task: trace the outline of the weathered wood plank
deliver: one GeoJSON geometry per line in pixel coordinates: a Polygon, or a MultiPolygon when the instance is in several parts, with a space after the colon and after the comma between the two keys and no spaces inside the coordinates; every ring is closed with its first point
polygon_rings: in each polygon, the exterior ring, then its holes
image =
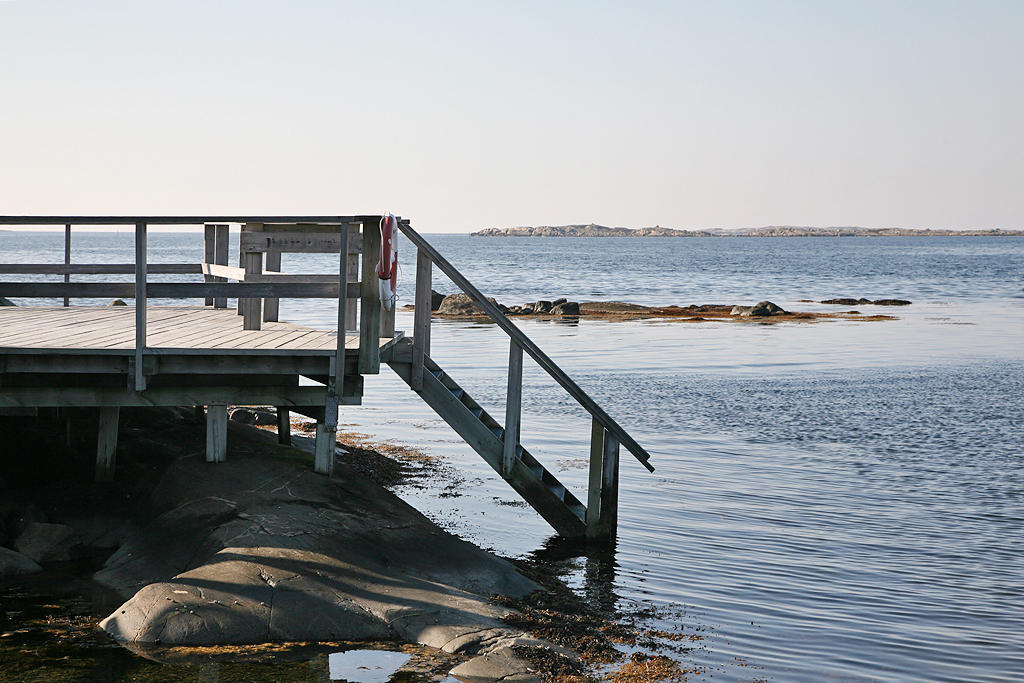
{"type": "MultiPolygon", "coordinates": [[[[223,266],[227,265],[229,255],[230,237],[229,225],[215,225],[215,265],[223,266]]],[[[226,297],[214,297],[214,307],[218,309],[224,309],[227,305],[227,301],[226,297]]],[[[222,282],[227,281],[218,277],[215,281],[222,282]]]]}
{"type": "MultiPolygon", "coordinates": [[[[245,253],[256,253],[274,251],[285,253],[340,253],[342,242],[338,233],[339,229],[336,225],[331,233],[291,232],[268,233],[264,231],[251,233],[242,232],[240,242],[240,249],[245,253]]],[[[348,253],[357,254],[361,251],[360,246],[350,238],[348,253]]],[[[364,244],[361,249],[366,249],[364,244]]]]}
{"type": "Polygon", "coordinates": [[[415,290],[412,362],[412,381],[411,388],[418,393],[422,388],[423,382],[422,378],[424,359],[430,352],[430,329],[432,310],[432,264],[429,254],[418,248],[415,290]]]}
{"type": "MultiPolygon", "coordinates": [[[[333,299],[338,296],[339,285],[335,277],[332,282],[280,281],[275,277],[272,281],[230,283],[226,282],[204,283],[158,282],[148,283],[147,289],[149,298],[158,299],[200,299],[208,296],[238,298],[275,296],[282,298],[318,298],[333,299]]],[[[120,282],[19,282],[5,281],[0,283],[0,290],[8,297],[60,298],[66,295],[75,298],[135,298],[135,284],[120,282]]],[[[349,283],[346,289],[349,296],[355,296],[362,292],[358,283],[349,283]]]]}
{"type": "Polygon", "coordinates": [[[206,462],[225,462],[227,454],[227,406],[223,404],[211,404],[207,406],[206,423],[206,462]]]}
{"type": "Polygon", "coordinates": [[[605,429],[597,419],[593,417],[592,424],[588,484],[588,493],[586,517],[586,536],[590,539],[597,539],[600,534],[599,524],[600,520],[604,443],[605,429]]]}
{"type": "Polygon", "coordinates": [[[364,223],[362,227],[363,245],[363,258],[361,284],[360,323],[360,373],[365,374],[378,374],[380,365],[379,347],[375,342],[379,337],[381,310],[379,298],[379,280],[375,271],[379,258],[381,238],[377,224],[364,223]]]}
{"type": "MultiPolygon", "coordinates": [[[[0,274],[25,274],[58,275],[86,274],[90,275],[109,274],[135,274],[135,264],[20,264],[0,264],[0,274]]],[[[201,274],[203,270],[201,264],[152,263],[148,265],[148,273],[153,274],[201,274]]]]}
{"type": "Polygon", "coordinates": [[[135,369],[133,385],[136,391],[143,391],[146,387],[143,361],[146,344],[147,300],[147,224],[139,221],[136,225],[135,238],[135,256],[136,260],[135,289],[136,306],[135,311],[135,369]]]}
{"type": "Polygon", "coordinates": [[[72,406],[88,407],[109,406],[132,407],[202,405],[210,402],[222,404],[243,405],[261,404],[295,406],[322,405],[326,398],[326,386],[227,387],[219,386],[149,388],[142,392],[111,388],[53,387],[6,387],[0,394],[0,407],[49,407],[72,406]]]}
{"type": "MultiPolygon", "coordinates": [[[[280,299],[276,297],[269,297],[264,300],[263,321],[272,322],[277,321],[279,317],[279,309],[280,299]]],[[[282,255],[280,251],[270,251],[266,253],[266,271],[281,272],[282,255]]],[[[277,277],[286,277],[280,275],[277,277]]]]}

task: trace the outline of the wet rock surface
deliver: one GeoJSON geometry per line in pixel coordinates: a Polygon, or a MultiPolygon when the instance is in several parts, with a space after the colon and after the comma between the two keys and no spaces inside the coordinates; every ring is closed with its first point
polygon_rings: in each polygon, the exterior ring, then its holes
{"type": "Polygon", "coordinates": [[[42,567],[36,562],[24,554],[8,548],[0,547],[0,579],[8,577],[30,574],[42,571],[42,567]]]}
{"type": "Polygon", "coordinates": [[[911,305],[912,301],[890,298],[872,300],[865,298],[833,298],[819,301],[820,304],[849,306],[862,305],[899,306],[911,305]]]}
{"type": "Polygon", "coordinates": [[[20,553],[36,562],[51,562],[71,560],[80,555],[81,541],[75,529],[67,525],[38,522],[31,522],[26,525],[14,543],[14,549],[20,553]]]}

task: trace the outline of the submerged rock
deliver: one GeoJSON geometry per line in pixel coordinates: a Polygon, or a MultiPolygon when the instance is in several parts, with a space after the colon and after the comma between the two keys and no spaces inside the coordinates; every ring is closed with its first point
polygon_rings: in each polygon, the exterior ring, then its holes
{"type": "Polygon", "coordinates": [[[890,306],[901,306],[910,305],[912,302],[908,300],[896,299],[880,299],[870,302],[875,305],[890,306]]]}

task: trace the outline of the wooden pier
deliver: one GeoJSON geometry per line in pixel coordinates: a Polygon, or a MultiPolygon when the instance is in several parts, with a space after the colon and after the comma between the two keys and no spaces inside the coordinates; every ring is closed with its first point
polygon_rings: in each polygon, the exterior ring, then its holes
{"type": "Polygon", "coordinates": [[[0,264],[0,275],[17,275],[19,279],[0,282],[0,296],[62,299],[63,305],[0,307],[0,410],[78,407],[97,408],[97,480],[114,479],[119,407],[133,406],[193,406],[206,408],[208,462],[225,460],[228,405],[275,405],[278,411],[279,437],[288,442],[290,411],[316,419],[314,469],[329,476],[333,472],[339,406],[361,403],[364,374],[378,374],[382,363],[390,367],[563,536],[608,541],[616,532],[619,449],[621,443],[650,471],[649,455],[542,351],[496,308],[404,220],[399,229],[417,248],[416,301],[413,337],[395,331],[394,314],[380,305],[376,269],[380,248],[379,215],[323,216],[0,217],[0,225],[64,225],[66,255],[62,264],[0,264]],[[497,421],[430,358],[430,294],[433,267],[437,267],[474,300],[510,338],[508,389],[503,419],[497,421]],[[593,416],[589,493],[583,503],[519,443],[524,351],[593,416]],[[129,264],[73,263],[71,244],[73,225],[132,225],[135,230],[135,260],[129,264]],[[153,225],[204,225],[205,251],[202,263],[148,263],[146,230],[153,225]],[[279,321],[280,298],[326,298],[338,304],[335,330],[318,330],[279,321]],[[282,271],[282,254],[334,253],[339,255],[337,274],[289,274],[282,271]],[[239,225],[238,266],[228,266],[230,228],[239,225]],[[70,305],[73,299],[130,299],[134,305],[70,305]],[[132,274],[134,281],[75,281],[72,277],[132,274]],[[176,299],[193,305],[152,305],[151,299],[176,299]],[[195,276],[193,281],[155,281],[157,276],[195,276]],[[63,276],[63,281],[34,281],[39,275],[63,276]],[[228,299],[237,299],[237,308],[228,308],[228,299]]]}

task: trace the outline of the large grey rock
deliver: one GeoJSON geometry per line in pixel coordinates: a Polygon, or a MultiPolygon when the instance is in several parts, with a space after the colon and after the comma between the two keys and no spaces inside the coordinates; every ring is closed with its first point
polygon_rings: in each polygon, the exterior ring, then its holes
{"type": "Polygon", "coordinates": [[[53,524],[38,522],[29,522],[25,527],[14,542],[14,548],[36,562],[44,562],[65,561],[73,559],[78,556],[81,548],[80,538],[74,528],[61,524],[53,524]]]}
{"type": "Polygon", "coordinates": [[[95,577],[129,599],[100,625],[117,640],[182,645],[264,642],[268,640],[363,639],[397,638],[453,651],[473,653],[516,633],[500,621],[506,610],[487,601],[492,594],[523,595],[539,588],[507,562],[441,530],[411,507],[357,472],[344,468],[334,479],[315,474],[303,463],[259,455],[245,450],[212,467],[199,459],[183,457],[168,469],[152,496],[154,506],[170,509],[127,540],[95,577]]]}
{"type": "Polygon", "coordinates": [[[437,290],[431,290],[431,311],[437,311],[445,298],[445,295],[436,291],[437,290]]]}
{"type": "Polygon", "coordinates": [[[0,578],[29,574],[38,572],[42,570],[39,564],[22,553],[4,547],[0,547],[0,578]]]}
{"type": "Polygon", "coordinates": [[[511,647],[504,647],[469,660],[453,668],[449,673],[463,681],[514,681],[518,683],[539,683],[543,680],[540,672],[533,669],[527,661],[517,656],[511,647]]]}
{"type": "MultiPolygon", "coordinates": [[[[437,310],[438,315],[465,316],[475,316],[486,315],[482,309],[466,294],[461,293],[446,296],[437,310]]],[[[505,308],[492,298],[487,300],[501,310],[505,308]]]]}

